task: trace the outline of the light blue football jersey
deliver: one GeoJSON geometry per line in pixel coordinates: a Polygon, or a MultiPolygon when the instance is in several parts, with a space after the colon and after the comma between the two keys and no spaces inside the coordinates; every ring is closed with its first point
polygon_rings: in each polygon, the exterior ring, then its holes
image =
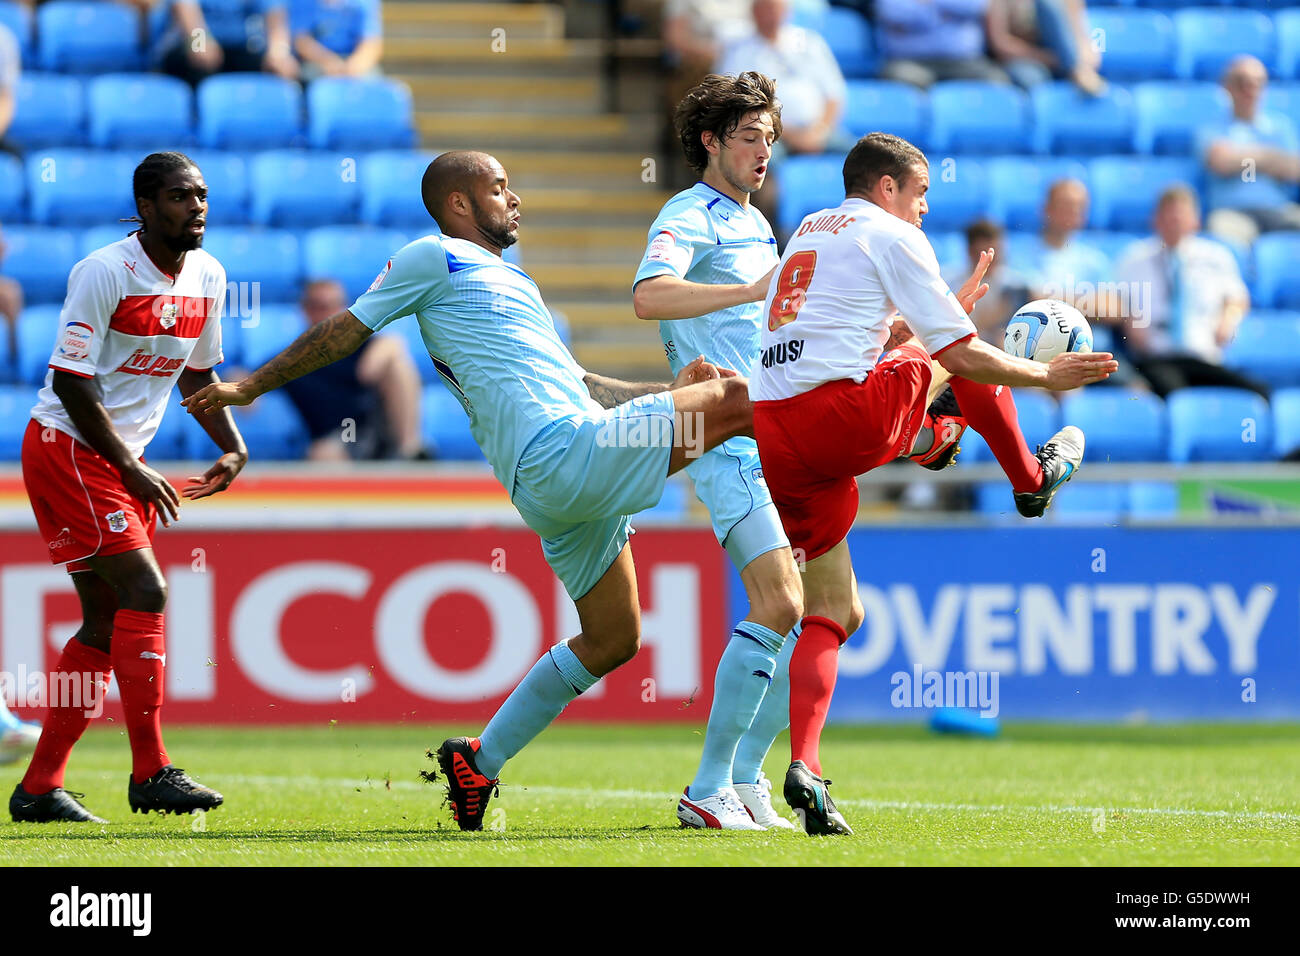
{"type": "Polygon", "coordinates": [[[536,283],[524,272],[471,241],[432,234],[407,244],[391,258],[371,289],[359,297],[349,311],[375,332],[401,317],[416,316],[422,339],[438,373],[466,409],[473,435],[502,484],[513,497],[518,460],[532,439],[544,428],[567,417],[601,417],[605,410],[592,398],[583,381],[585,373],[559,337],[536,283]]]}
{"type": "MultiPolygon", "coordinates": [[[[675,195],[663,208],[648,232],[648,245],[634,282],[665,274],[707,285],[748,283],[763,277],[779,260],[776,241],[765,217],[751,205],[744,207],[702,182],[675,195]]],[[[702,354],[711,362],[747,374],[759,350],[759,323],[763,306],[762,300],[728,308],[695,318],[660,322],[660,335],[673,373],[702,354]]]]}

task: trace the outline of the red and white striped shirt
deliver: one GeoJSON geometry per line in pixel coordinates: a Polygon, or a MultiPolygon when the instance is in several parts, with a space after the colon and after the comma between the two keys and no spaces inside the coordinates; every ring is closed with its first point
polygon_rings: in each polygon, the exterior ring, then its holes
{"type": "Polygon", "coordinates": [[[85,443],[52,387],[53,369],[99,380],[105,406],[114,428],[134,455],[139,457],[158,429],[173,386],[184,367],[205,371],[222,362],[220,321],[226,294],[226,274],[217,259],[201,249],[187,251],[179,275],[167,275],[149,257],[134,234],[90,254],[71,270],[56,342],[32,417],[85,443]]]}

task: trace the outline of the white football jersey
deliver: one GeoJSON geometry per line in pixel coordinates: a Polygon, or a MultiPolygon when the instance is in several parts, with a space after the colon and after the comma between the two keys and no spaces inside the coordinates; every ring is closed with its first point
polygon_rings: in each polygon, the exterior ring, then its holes
{"type": "Polygon", "coordinates": [[[95,251],[72,268],[48,372],[31,417],[86,443],[52,389],[53,369],[99,380],[104,406],[116,431],[134,455],[139,457],[158,429],[173,386],[184,366],[203,372],[222,362],[220,322],[226,291],[226,272],[214,257],[201,249],[187,251],[179,276],[168,275],[154,264],[134,234],[95,251]]]}
{"type": "Polygon", "coordinates": [[[976,334],[975,327],[943,279],[933,250],[923,231],[863,199],[848,198],[836,209],[823,210],[806,217],[788,244],[767,296],[762,314],[760,354],[750,373],[750,396],[755,401],[786,399],[840,378],[861,382],[879,360],[893,314],[899,311],[931,355],[957,341],[976,334]]]}

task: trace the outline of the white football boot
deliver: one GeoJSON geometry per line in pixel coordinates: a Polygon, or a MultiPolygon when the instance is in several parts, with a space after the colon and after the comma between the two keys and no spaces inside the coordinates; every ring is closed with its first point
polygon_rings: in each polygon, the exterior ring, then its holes
{"type": "Polygon", "coordinates": [[[42,732],[39,724],[20,720],[15,716],[6,710],[0,713],[0,765],[13,763],[34,750],[42,732]]]}
{"type": "Polygon", "coordinates": [[[758,782],[751,784],[735,784],[733,788],[736,792],[740,800],[755,822],[767,829],[797,829],[796,825],[790,820],[780,815],[774,808],[771,798],[772,783],[760,770],[758,782]]]}
{"type": "Polygon", "coordinates": [[[698,800],[688,797],[685,789],[677,807],[676,813],[682,827],[710,829],[761,831],[767,829],[753,819],[733,788],[725,788],[698,800]]]}

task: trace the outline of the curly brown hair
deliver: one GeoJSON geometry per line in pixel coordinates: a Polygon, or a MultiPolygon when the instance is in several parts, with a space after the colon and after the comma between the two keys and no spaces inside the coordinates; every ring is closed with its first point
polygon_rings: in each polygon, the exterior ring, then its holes
{"type": "Polygon", "coordinates": [[[758,72],[748,71],[737,75],[708,74],[700,84],[688,91],[675,110],[674,123],[688,164],[699,173],[707,168],[709,155],[702,142],[701,136],[706,130],[722,141],[733,136],[741,120],[753,111],[770,112],[776,140],[780,138],[782,131],[780,103],[775,94],[776,85],[774,80],[758,72]]]}

